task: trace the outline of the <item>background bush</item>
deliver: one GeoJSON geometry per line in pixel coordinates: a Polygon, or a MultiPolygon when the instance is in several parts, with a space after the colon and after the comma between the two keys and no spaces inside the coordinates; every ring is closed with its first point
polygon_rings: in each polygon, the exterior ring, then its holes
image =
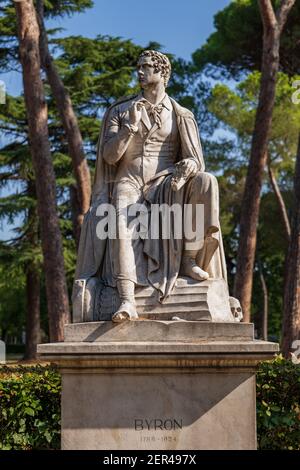
{"type": "Polygon", "coordinates": [[[274,361],[261,363],[258,370],[257,377],[257,419],[258,445],[260,449],[273,449],[300,450],[300,364],[295,364],[291,361],[278,356],[274,361]]]}
{"type": "MultiPolygon", "coordinates": [[[[60,449],[60,405],[61,383],[60,375],[55,367],[33,366],[35,367],[0,367],[0,449],[4,450],[17,449],[60,449]]],[[[274,361],[261,363],[257,375],[257,406],[258,448],[263,449],[279,449],[300,450],[300,365],[297,365],[278,356],[274,361]]]]}
{"type": "Polygon", "coordinates": [[[55,449],[60,449],[60,408],[61,378],[56,368],[52,367],[35,366],[33,367],[0,367],[0,449],[4,450],[55,449]]]}

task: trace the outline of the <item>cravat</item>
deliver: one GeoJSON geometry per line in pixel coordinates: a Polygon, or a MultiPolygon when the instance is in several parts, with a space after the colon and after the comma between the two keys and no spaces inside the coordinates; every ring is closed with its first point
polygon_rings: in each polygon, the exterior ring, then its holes
{"type": "Polygon", "coordinates": [[[154,121],[160,129],[162,123],[161,122],[161,117],[160,115],[162,111],[163,107],[163,106],[161,103],[157,105],[150,105],[148,110],[150,117],[152,117],[154,121]]]}
{"type": "Polygon", "coordinates": [[[160,128],[162,124],[161,122],[161,118],[160,114],[161,114],[163,108],[163,104],[161,103],[160,103],[157,105],[153,105],[146,100],[142,100],[145,104],[145,108],[147,112],[149,117],[153,119],[153,120],[157,125],[160,128]]]}

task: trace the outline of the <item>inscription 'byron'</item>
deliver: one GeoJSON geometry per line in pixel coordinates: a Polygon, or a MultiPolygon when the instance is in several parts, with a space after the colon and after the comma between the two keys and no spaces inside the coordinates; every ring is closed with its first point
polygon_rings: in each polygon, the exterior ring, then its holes
{"type": "Polygon", "coordinates": [[[169,431],[178,429],[182,429],[183,426],[182,419],[179,420],[175,419],[164,419],[166,420],[158,419],[135,419],[134,424],[136,432],[137,431],[147,430],[150,431],[160,430],[165,431],[163,430],[169,431]]]}

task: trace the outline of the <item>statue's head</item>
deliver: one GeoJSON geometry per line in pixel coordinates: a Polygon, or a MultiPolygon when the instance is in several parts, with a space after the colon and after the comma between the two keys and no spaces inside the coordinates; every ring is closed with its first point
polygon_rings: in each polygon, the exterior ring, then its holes
{"type": "Polygon", "coordinates": [[[167,56],[157,51],[151,50],[145,50],[139,57],[137,67],[140,84],[142,88],[145,88],[151,84],[160,82],[161,80],[166,88],[167,85],[171,74],[171,65],[169,60],[167,56]]]}

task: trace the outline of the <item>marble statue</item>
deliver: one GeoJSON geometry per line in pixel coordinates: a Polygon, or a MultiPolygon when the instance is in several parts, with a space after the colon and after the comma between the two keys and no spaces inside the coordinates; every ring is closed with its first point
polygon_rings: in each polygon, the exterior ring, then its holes
{"type": "MultiPolygon", "coordinates": [[[[180,278],[200,292],[203,298],[204,286],[214,292],[210,298],[219,297],[217,282],[223,282],[226,314],[222,321],[236,321],[230,312],[229,297],[227,289],[226,266],[219,220],[219,200],[217,180],[205,168],[197,124],[191,111],[181,106],[165,92],[171,72],[171,64],[166,56],[156,51],[149,50],[143,52],[138,59],[137,70],[141,91],[138,95],[124,98],[112,105],[104,115],[98,146],[96,168],[91,207],[84,220],[79,247],[73,297],[73,321],[85,321],[105,318],[94,313],[98,308],[103,310],[104,304],[116,299],[107,318],[115,322],[138,319],[140,315],[136,300],[144,292],[155,292],[157,306],[151,310],[158,312],[160,307],[175,299],[174,290],[180,278]],[[182,221],[186,220],[187,207],[191,208],[189,225],[194,235],[197,227],[202,225],[201,236],[195,235],[191,239],[177,237],[175,233],[181,223],[168,223],[169,237],[160,236],[167,224],[162,212],[151,225],[154,218],[154,208],[166,206],[182,208],[182,221]],[[150,221],[143,232],[143,223],[138,219],[139,236],[133,236],[129,229],[131,219],[130,208],[140,206],[150,221]],[[116,236],[99,237],[99,221],[106,219],[108,225],[117,226],[116,236]],[[112,205],[116,221],[108,217],[106,209],[112,205]],[[197,206],[202,208],[200,223],[196,217],[197,206]],[[100,305],[96,306],[100,290],[102,294],[100,305]],[[154,232],[159,232],[159,236],[154,236],[154,232]]],[[[175,309],[170,318],[181,318],[180,309],[175,309]]],[[[148,299],[140,307],[144,312],[148,299]]],[[[195,298],[186,297],[190,302],[195,298]]]]}

